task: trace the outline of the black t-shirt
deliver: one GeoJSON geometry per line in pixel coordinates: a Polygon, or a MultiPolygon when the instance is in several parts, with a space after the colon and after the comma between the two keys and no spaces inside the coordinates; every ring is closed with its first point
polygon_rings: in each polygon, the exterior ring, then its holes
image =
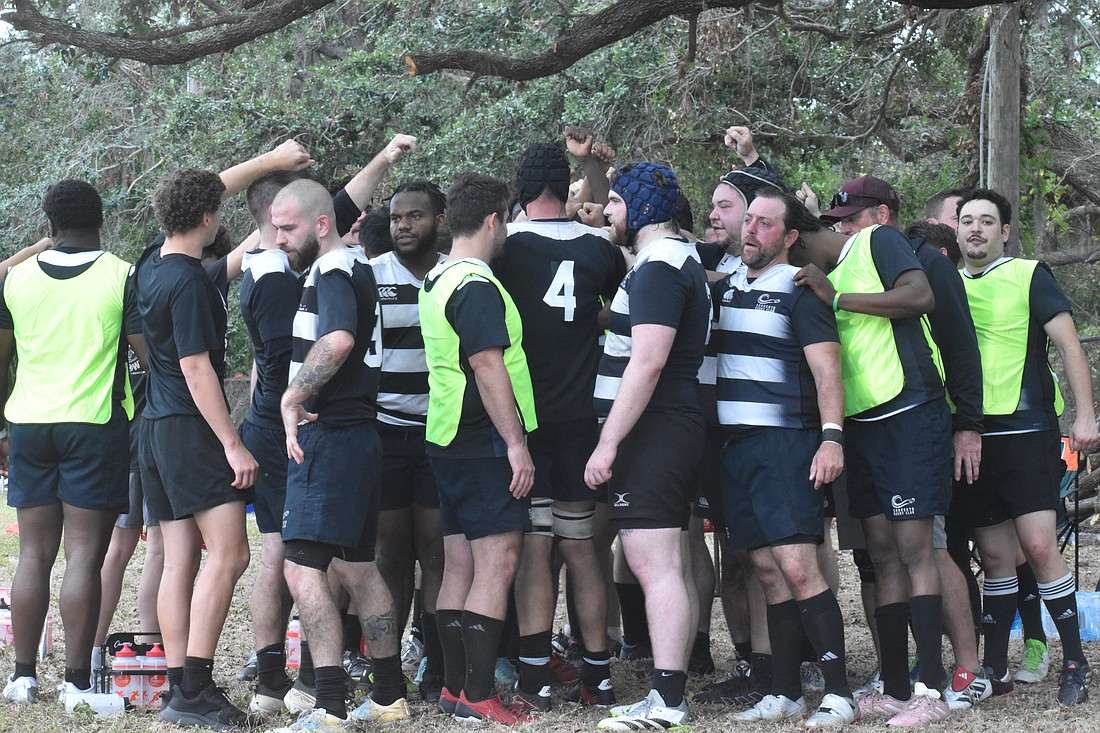
{"type": "Polygon", "coordinates": [[[611,300],[626,270],[625,260],[620,250],[611,245],[604,232],[569,220],[540,220],[511,225],[503,253],[491,264],[494,272],[514,301],[523,323],[523,347],[530,371],[536,408],[540,424],[546,425],[593,417],[592,395],[599,358],[599,331],[597,318],[605,303],[611,300]]]}
{"type": "Polygon", "coordinates": [[[444,308],[444,315],[459,339],[459,364],[466,377],[466,386],[462,403],[462,410],[456,435],[450,444],[445,447],[426,442],[427,455],[451,458],[482,458],[506,456],[507,447],[484,407],[469,357],[487,349],[498,347],[504,349],[511,345],[505,318],[505,304],[500,292],[493,283],[478,277],[465,279],[450,297],[444,308]]]}
{"type": "Polygon", "coordinates": [[[162,256],[160,247],[155,245],[147,249],[137,264],[137,301],[149,354],[146,418],[157,419],[173,415],[201,415],[191,396],[180,366],[180,359],[206,352],[220,384],[224,380],[227,318],[224,298],[197,258],[175,253],[162,256]]]}
{"type": "Polygon", "coordinates": [[[261,249],[247,254],[244,259],[240,293],[241,312],[252,344],[256,368],[256,384],[246,419],[254,424],[272,429],[283,429],[279,402],[287,387],[292,345],[293,321],[298,309],[300,292],[298,275],[291,269],[285,253],[278,249],[261,249]]]}
{"type": "Polygon", "coordinates": [[[291,382],[317,340],[336,331],[346,331],[354,335],[354,346],[336,373],[305,402],[305,410],[317,413],[319,422],[336,427],[345,427],[374,421],[376,416],[379,373],[381,361],[381,341],[382,323],[375,279],[367,259],[358,249],[340,248],[319,257],[306,275],[298,312],[295,317],[290,376],[291,382]]]}
{"type": "MultiPolygon", "coordinates": [[[[895,343],[904,374],[904,386],[897,396],[883,404],[851,417],[865,420],[882,418],[898,412],[945,396],[942,380],[933,360],[931,348],[925,336],[920,317],[891,319],[895,343]]],[[[885,289],[890,291],[903,273],[913,269],[923,270],[906,236],[893,227],[881,226],[872,231],[870,244],[874,264],[885,289]]]]}
{"type": "Polygon", "coordinates": [[[954,409],[952,419],[953,431],[981,431],[983,391],[981,358],[975,329],[962,280],[956,267],[936,248],[920,237],[910,237],[909,241],[926,274],[935,297],[935,309],[929,316],[932,335],[939,349],[944,369],[944,383],[954,409]]]}

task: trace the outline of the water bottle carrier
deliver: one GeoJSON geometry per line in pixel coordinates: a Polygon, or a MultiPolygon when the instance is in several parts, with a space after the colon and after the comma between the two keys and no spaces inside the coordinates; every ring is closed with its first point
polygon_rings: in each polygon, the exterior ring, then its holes
{"type": "MultiPolygon", "coordinates": [[[[117,632],[109,635],[101,647],[102,654],[99,666],[93,669],[93,687],[95,692],[104,693],[112,693],[112,681],[115,677],[127,675],[142,677],[162,676],[166,674],[165,670],[150,669],[115,670],[112,661],[124,644],[128,644],[133,652],[139,656],[145,656],[153,647],[154,642],[160,644],[163,650],[163,643],[160,632],[117,632]]],[[[127,699],[127,709],[132,707],[127,699]]]]}

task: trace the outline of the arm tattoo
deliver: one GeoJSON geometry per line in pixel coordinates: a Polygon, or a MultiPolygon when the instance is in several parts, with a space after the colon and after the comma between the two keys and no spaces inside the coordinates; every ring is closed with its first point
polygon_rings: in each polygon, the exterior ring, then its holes
{"type": "Polygon", "coordinates": [[[296,394],[302,395],[303,401],[317,391],[333,377],[347,358],[347,354],[336,354],[328,338],[324,336],[313,344],[304,362],[290,385],[291,390],[296,394]]]}
{"type": "Polygon", "coordinates": [[[384,639],[394,632],[395,625],[393,612],[391,611],[381,615],[372,615],[363,620],[362,627],[368,642],[376,642],[384,639]]]}

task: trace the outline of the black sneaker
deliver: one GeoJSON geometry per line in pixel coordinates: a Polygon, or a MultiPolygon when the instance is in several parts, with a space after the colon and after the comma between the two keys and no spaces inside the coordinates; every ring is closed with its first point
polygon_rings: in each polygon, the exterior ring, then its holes
{"type": "Polygon", "coordinates": [[[242,682],[254,680],[257,676],[258,672],[258,661],[256,651],[252,651],[245,665],[238,671],[236,676],[237,680],[242,682]]]}
{"type": "Polygon", "coordinates": [[[990,696],[992,698],[1007,696],[1014,693],[1014,681],[1010,672],[1006,670],[1005,676],[1001,677],[996,676],[992,668],[987,666],[983,670],[991,685],[992,692],[990,696]]]}
{"type": "Polygon", "coordinates": [[[354,652],[344,651],[342,665],[349,675],[357,680],[362,678],[364,674],[369,674],[371,671],[371,664],[369,659],[357,651],[354,652]]]}
{"type": "Polygon", "coordinates": [[[615,693],[610,679],[604,679],[598,685],[592,686],[586,685],[580,680],[563,690],[563,697],[567,702],[596,707],[608,707],[614,705],[616,701],[615,693]]]}
{"type": "Polygon", "coordinates": [[[193,698],[185,697],[181,690],[175,690],[168,702],[162,709],[159,715],[159,721],[179,725],[196,726],[217,730],[225,730],[250,727],[251,723],[248,715],[233,705],[222,689],[211,683],[193,698]]]}
{"type": "Polygon", "coordinates": [[[444,685],[444,680],[442,675],[434,672],[429,668],[425,673],[422,680],[419,684],[419,693],[423,702],[431,704],[439,703],[441,691],[444,685]]]}
{"type": "Polygon", "coordinates": [[[756,689],[756,682],[751,672],[751,667],[747,671],[735,665],[733,672],[716,680],[692,697],[692,701],[706,704],[739,705],[756,704],[762,697],[756,689]]]}
{"type": "Polygon", "coordinates": [[[528,693],[519,688],[518,683],[505,701],[506,705],[528,714],[546,712],[550,710],[552,706],[551,688],[548,684],[536,693],[528,693]]]}
{"type": "Polygon", "coordinates": [[[1088,701],[1088,686],[1091,680],[1091,669],[1087,661],[1072,661],[1066,661],[1059,682],[1058,700],[1060,704],[1068,706],[1082,704],[1088,701]]]}

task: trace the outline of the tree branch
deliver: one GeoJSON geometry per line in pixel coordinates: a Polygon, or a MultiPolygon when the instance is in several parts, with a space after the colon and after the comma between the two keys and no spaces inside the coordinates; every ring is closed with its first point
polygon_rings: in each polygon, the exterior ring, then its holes
{"type": "Polygon", "coordinates": [[[153,65],[179,64],[216,53],[226,51],[275,31],[332,3],[335,0],[277,0],[260,4],[252,11],[216,16],[193,23],[140,36],[121,37],[113,33],[84,30],[58,19],[43,15],[33,0],[14,0],[14,9],[0,13],[0,20],[9,23],[14,29],[36,35],[43,44],[63,43],[114,58],[127,58],[153,65]],[[218,29],[193,40],[165,43],[159,42],[212,28],[218,29]]]}
{"type": "MultiPolygon", "coordinates": [[[[222,0],[198,0],[215,13],[212,17],[143,35],[127,37],[110,32],[90,31],[41,13],[37,0],[9,0],[13,8],[0,13],[0,20],[32,36],[39,44],[62,43],[114,58],[125,58],[153,65],[180,64],[212,54],[227,51],[272,32],[335,2],[332,0],[238,0],[233,4],[222,0]]],[[[776,5],[780,0],[618,0],[600,12],[571,23],[544,53],[526,58],[458,48],[434,52],[409,51],[403,58],[411,75],[428,74],[448,70],[460,70],[483,76],[496,76],[515,81],[527,81],[559,73],[587,55],[623,39],[667,17],[696,15],[710,9],[776,5]]],[[[894,0],[896,4],[930,10],[971,8],[1000,3],[1004,0],[894,0]]],[[[900,28],[907,22],[904,18],[879,27],[848,33],[833,31],[792,16],[789,23],[806,25],[830,38],[861,38],[889,32],[890,27],[900,28]]]]}

